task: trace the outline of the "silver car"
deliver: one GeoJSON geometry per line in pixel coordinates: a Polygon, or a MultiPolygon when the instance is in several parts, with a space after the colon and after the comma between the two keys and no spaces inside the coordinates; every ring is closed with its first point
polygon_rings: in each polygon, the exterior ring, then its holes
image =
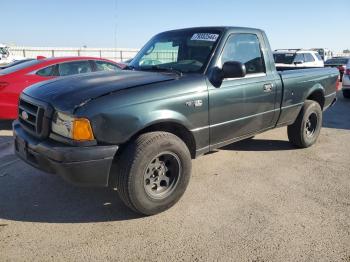
{"type": "Polygon", "coordinates": [[[350,59],[349,59],[345,69],[342,81],[342,88],[343,96],[350,99],[350,59]]]}

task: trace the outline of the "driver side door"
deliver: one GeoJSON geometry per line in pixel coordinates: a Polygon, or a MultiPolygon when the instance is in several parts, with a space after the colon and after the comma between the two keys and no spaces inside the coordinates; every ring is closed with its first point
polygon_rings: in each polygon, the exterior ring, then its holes
{"type": "Polygon", "coordinates": [[[221,68],[224,63],[228,61],[238,61],[245,65],[247,73],[245,77],[241,78],[236,78],[224,79],[221,86],[217,88],[209,84],[209,109],[210,131],[210,143],[212,148],[219,147],[239,139],[269,128],[273,125],[273,118],[275,114],[276,88],[274,75],[266,72],[265,59],[262,50],[259,36],[255,34],[239,33],[229,36],[218,62],[217,66],[221,68]]]}

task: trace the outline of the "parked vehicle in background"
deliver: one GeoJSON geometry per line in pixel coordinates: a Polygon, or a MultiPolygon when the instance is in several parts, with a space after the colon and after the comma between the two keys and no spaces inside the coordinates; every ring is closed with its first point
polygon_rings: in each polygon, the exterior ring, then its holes
{"type": "Polygon", "coordinates": [[[8,64],[1,66],[0,65],[0,70],[2,70],[16,65],[29,61],[34,60],[34,58],[29,58],[21,60],[16,60],[8,64]]]}
{"type": "Polygon", "coordinates": [[[280,49],[275,51],[273,55],[277,67],[287,67],[285,68],[292,67],[312,67],[310,68],[319,67],[323,67],[324,63],[322,59],[319,54],[315,51],[306,50],[298,49],[280,49]]]}
{"type": "Polygon", "coordinates": [[[311,50],[318,52],[318,53],[321,57],[323,61],[327,61],[329,59],[333,57],[333,52],[326,48],[312,48],[311,50]]]}
{"type": "Polygon", "coordinates": [[[0,64],[2,64],[4,60],[8,58],[10,54],[7,46],[3,44],[0,44],[0,64]]]}
{"type": "Polygon", "coordinates": [[[34,84],[54,78],[58,77],[85,73],[97,71],[117,71],[121,70],[119,64],[109,60],[99,58],[87,57],[58,57],[54,58],[45,58],[35,59],[14,65],[0,71],[0,119],[16,119],[18,115],[17,105],[20,93],[27,87],[34,84]]]}
{"type": "Polygon", "coordinates": [[[325,67],[334,67],[338,69],[339,70],[339,74],[340,80],[341,82],[343,80],[343,76],[345,71],[346,70],[350,60],[350,57],[335,57],[330,59],[325,62],[325,67]]]}
{"type": "Polygon", "coordinates": [[[344,72],[342,84],[342,88],[343,96],[346,98],[350,98],[350,57],[349,59],[344,72]]]}
{"type": "Polygon", "coordinates": [[[8,46],[4,44],[0,44],[0,65],[5,65],[13,62],[14,61],[22,60],[26,58],[19,56],[15,56],[11,55],[10,51],[8,46]]]}
{"type": "Polygon", "coordinates": [[[230,27],[200,27],[164,32],[153,37],[141,50],[122,73],[114,74],[103,72],[59,79],[53,82],[37,84],[26,89],[21,93],[19,119],[13,123],[16,154],[26,162],[44,171],[57,174],[76,185],[111,187],[115,188],[126,205],[138,213],[150,215],[164,211],[174,205],[184,193],[191,177],[191,159],[215,149],[276,127],[288,126],[288,137],[291,143],[300,148],[309,147],[317,141],[322,125],[322,112],[335,102],[338,71],[332,68],[314,68],[277,71],[267,37],[263,31],[257,29],[230,27]],[[157,56],[161,51],[172,55],[157,56]],[[160,61],[154,66],[154,60],[160,61]]]}

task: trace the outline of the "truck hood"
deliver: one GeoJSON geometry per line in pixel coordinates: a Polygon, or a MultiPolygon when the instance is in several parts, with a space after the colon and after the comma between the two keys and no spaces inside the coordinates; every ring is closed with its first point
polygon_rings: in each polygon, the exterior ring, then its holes
{"type": "Polygon", "coordinates": [[[58,110],[68,112],[72,112],[78,107],[83,105],[89,101],[113,92],[129,88],[167,81],[175,80],[178,77],[174,74],[134,71],[122,71],[120,72],[101,72],[78,75],[66,77],[62,77],[36,84],[26,88],[23,92],[27,95],[50,104],[58,110]]]}

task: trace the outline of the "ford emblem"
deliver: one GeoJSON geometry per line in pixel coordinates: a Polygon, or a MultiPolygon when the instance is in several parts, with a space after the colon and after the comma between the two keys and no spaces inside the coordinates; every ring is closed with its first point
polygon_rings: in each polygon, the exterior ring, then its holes
{"type": "Polygon", "coordinates": [[[29,116],[27,112],[26,111],[22,111],[21,115],[24,120],[27,120],[29,116]]]}

